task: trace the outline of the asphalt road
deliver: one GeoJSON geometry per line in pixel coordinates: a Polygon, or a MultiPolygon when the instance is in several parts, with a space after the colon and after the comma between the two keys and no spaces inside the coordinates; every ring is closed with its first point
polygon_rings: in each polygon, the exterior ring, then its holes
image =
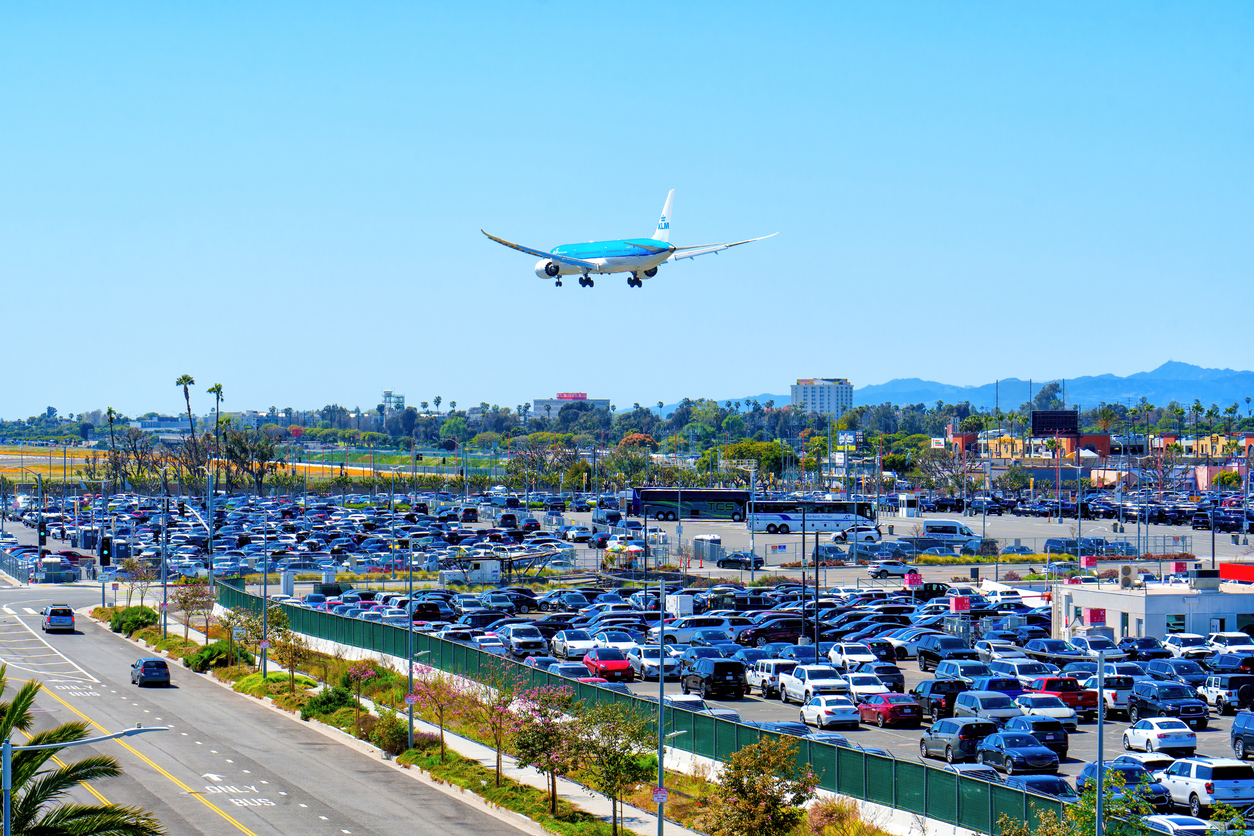
{"type": "Polygon", "coordinates": [[[61,757],[72,761],[95,751],[120,759],[125,775],[93,784],[94,793],[76,789],[73,800],[93,804],[93,794],[114,803],[140,806],[154,813],[172,834],[309,834],[313,836],[348,834],[517,834],[521,831],[422,784],[367,755],[275,713],[256,700],[232,693],[205,677],[172,665],[173,688],[138,688],[129,683],[130,664],[143,652],[80,614],[77,634],[42,634],[38,610],[51,603],[68,603],[79,611],[100,601],[98,591],[80,588],[0,588],[0,657],[7,666],[12,688],[21,680],[38,679],[45,686],[36,702],[36,728],[41,729],[75,719],[89,722],[95,735],[137,725],[170,725],[173,729],[70,750],[61,757]]]}

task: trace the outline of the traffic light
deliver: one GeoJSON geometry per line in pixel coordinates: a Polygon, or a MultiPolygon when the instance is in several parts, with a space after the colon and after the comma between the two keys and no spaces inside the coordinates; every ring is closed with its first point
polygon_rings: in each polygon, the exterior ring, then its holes
{"type": "Polygon", "coordinates": [[[47,523],[41,518],[38,523],[38,545],[42,547],[47,544],[47,523]]]}
{"type": "Polygon", "coordinates": [[[109,536],[102,536],[100,544],[100,562],[101,566],[107,566],[111,565],[112,549],[112,538],[109,536]]]}

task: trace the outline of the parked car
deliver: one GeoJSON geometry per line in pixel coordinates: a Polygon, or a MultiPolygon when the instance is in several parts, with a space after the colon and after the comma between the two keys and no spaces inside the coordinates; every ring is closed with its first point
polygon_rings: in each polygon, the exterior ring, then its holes
{"type": "Polygon", "coordinates": [[[779,694],[781,702],[786,703],[795,700],[800,703],[807,702],[811,697],[819,695],[850,694],[850,686],[837,670],[827,665],[799,665],[785,673],[779,675],[779,694]]]}
{"type": "Polygon", "coordinates": [[[1099,681],[1098,676],[1094,675],[1086,679],[1081,680],[1081,687],[1099,694],[1100,710],[1104,718],[1114,715],[1128,716],[1128,700],[1136,680],[1132,676],[1118,675],[1105,675],[1102,679],[1100,693],[1098,689],[1099,681]]]}
{"type": "Polygon", "coordinates": [[[1225,673],[1208,675],[1198,691],[1199,696],[1216,709],[1217,714],[1224,715],[1248,708],[1254,703],[1254,675],[1225,673]]]}
{"type": "Polygon", "coordinates": [[[1084,689],[1075,677],[1042,677],[1025,685],[1025,694],[1044,694],[1058,697],[1067,706],[1071,708],[1078,714],[1083,714],[1089,722],[1095,721],[1099,707],[1099,701],[1096,692],[1084,689]]]}
{"type": "Polygon", "coordinates": [[[1125,731],[1122,739],[1124,750],[1139,750],[1147,752],[1166,751],[1191,755],[1195,753],[1197,745],[1196,733],[1180,720],[1173,718],[1156,717],[1139,720],[1125,731]]]}
{"type": "Polygon", "coordinates": [[[716,561],[717,568],[724,569],[757,570],[764,568],[765,560],[761,556],[744,552],[734,552],[725,555],[716,561]]]}
{"type": "Polygon", "coordinates": [[[1044,746],[1031,734],[1024,732],[1000,732],[988,736],[979,743],[976,752],[976,763],[992,765],[1010,775],[1020,772],[1040,771],[1053,772],[1057,769],[1059,762],[1058,755],[1052,750],[1044,746]]]}
{"type": "Polygon", "coordinates": [[[1254,753],[1254,711],[1244,710],[1238,712],[1234,718],[1230,732],[1230,743],[1237,759],[1245,760],[1249,754],[1254,753]]]}
{"type": "Polygon", "coordinates": [[[1017,774],[1005,778],[1003,782],[1006,786],[1017,788],[1029,793],[1046,796],[1069,802],[1075,802],[1079,800],[1079,796],[1066,780],[1056,775],[1040,774],[1017,774]]]}
{"type": "Polygon", "coordinates": [[[660,674],[665,677],[674,677],[678,669],[678,663],[676,659],[656,645],[646,646],[633,647],[627,651],[627,656],[632,669],[634,678],[643,681],[651,679],[657,679],[660,674]]]}
{"type": "Polygon", "coordinates": [[[763,699],[771,698],[779,693],[779,676],[789,673],[800,664],[792,660],[772,659],[761,659],[751,665],[746,672],[747,684],[752,688],[757,686],[763,699]]]}
{"type": "Polygon", "coordinates": [[[975,757],[980,741],[997,731],[996,725],[984,719],[972,717],[955,717],[943,719],[933,723],[924,732],[920,740],[919,749],[921,757],[943,757],[950,764],[967,761],[975,757]]]}
{"type": "Polygon", "coordinates": [[[586,653],[594,647],[594,643],[590,634],[582,630],[571,629],[557,632],[551,641],[551,648],[554,656],[563,659],[582,659],[586,653]]]}
{"type": "Polygon", "coordinates": [[[922,714],[916,702],[911,698],[903,694],[888,693],[870,695],[859,703],[856,710],[862,722],[873,722],[882,728],[888,725],[898,725],[917,727],[921,721],[922,714]]]}
{"type": "Polygon", "coordinates": [[[957,679],[963,681],[969,686],[978,678],[991,676],[992,672],[984,662],[969,659],[955,660],[951,659],[939,662],[935,668],[935,679],[957,679]]]}
{"type": "Polygon", "coordinates": [[[800,712],[800,721],[821,730],[841,726],[848,728],[858,728],[860,721],[860,709],[848,697],[835,695],[813,697],[802,705],[800,712]]]}
{"type": "Polygon", "coordinates": [[[1242,809],[1254,804],[1254,767],[1240,760],[1210,757],[1190,757],[1178,760],[1160,774],[1159,780],[1162,787],[1167,790],[1173,803],[1188,809],[1191,815],[1201,818],[1207,815],[1214,804],[1222,803],[1242,809]]]}
{"type": "Polygon", "coordinates": [[[1195,731],[1202,731],[1207,728],[1209,711],[1206,703],[1197,698],[1196,691],[1180,683],[1147,680],[1136,683],[1129,697],[1129,719],[1134,724],[1144,717],[1163,716],[1173,716],[1179,718],[1195,731]]]}
{"type": "Polygon", "coordinates": [[[737,660],[720,658],[704,658],[697,661],[681,678],[681,690],[685,695],[694,691],[703,698],[722,694],[730,698],[740,698],[749,694],[749,689],[746,682],[744,664],[737,660]]]}
{"type": "Polygon", "coordinates": [[[951,716],[954,712],[954,705],[958,695],[968,690],[966,684],[960,680],[925,680],[908,693],[920,707],[921,712],[927,715],[934,723],[942,718],[951,716]]]}
{"type": "Polygon", "coordinates": [[[934,668],[942,661],[955,659],[978,660],[978,654],[958,637],[942,633],[926,635],[920,638],[916,645],[916,655],[920,671],[926,672],[934,668]]]}
{"type": "Polygon", "coordinates": [[[1118,648],[1125,653],[1128,660],[1137,662],[1163,658],[1168,658],[1172,656],[1172,652],[1167,648],[1155,637],[1124,637],[1118,644],[1118,648]]]}
{"type": "Polygon", "coordinates": [[[1053,718],[1030,714],[1008,719],[1002,727],[1002,731],[1021,731],[1031,734],[1043,745],[1055,752],[1060,761],[1066,758],[1069,748],[1069,735],[1061,721],[1053,718]]]}
{"type": "Polygon", "coordinates": [[[1022,712],[1008,696],[999,692],[988,692],[966,691],[957,695],[954,705],[954,717],[969,716],[983,718],[1000,725],[1010,718],[1019,716],[1022,712]]]}
{"type": "MultiPolygon", "coordinates": [[[[1151,773],[1142,766],[1126,762],[1118,763],[1108,761],[1104,764],[1106,776],[1117,772],[1125,785],[1121,788],[1108,782],[1104,784],[1116,796],[1121,795],[1125,792],[1134,792],[1142,795],[1155,812],[1169,812],[1171,808],[1171,795],[1156,779],[1151,773]]],[[[1077,793],[1083,794],[1089,783],[1096,781],[1098,764],[1090,763],[1084,766],[1075,781],[1077,793]]]]}
{"type": "Polygon", "coordinates": [[[608,681],[633,681],[632,670],[625,654],[620,649],[609,647],[591,647],[584,656],[584,664],[590,675],[604,678],[608,681]]]}

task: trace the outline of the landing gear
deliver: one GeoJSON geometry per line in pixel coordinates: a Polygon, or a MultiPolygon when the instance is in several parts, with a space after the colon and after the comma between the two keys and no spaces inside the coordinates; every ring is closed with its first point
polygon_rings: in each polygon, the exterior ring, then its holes
{"type": "Polygon", "coordinates": [[[562,281],[559,279],[555,281],[555,286],[558,287],[562,287],[562,281]]]}
{"type": "Polygon", "coordinates": [[[627,279],[628,287],[643,288],[642,280],[637,277],[634,273],[632,276],[627,279]]]}
{"type": "Polygon", "coordinates": [[[580,287],[594,287],[594,280],[589,277],[585,275],[579,279],[580,287]]]}

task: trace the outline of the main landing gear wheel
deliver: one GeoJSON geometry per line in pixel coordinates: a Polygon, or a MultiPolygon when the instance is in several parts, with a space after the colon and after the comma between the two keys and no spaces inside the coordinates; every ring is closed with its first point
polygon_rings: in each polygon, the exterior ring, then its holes
{"type": "Polygon", "coordinates": [[[627,282],[629,287],[642,288],[642,280],[634,277],[628,277],[627,282]]]}
{"type": "Polygon", "coordinates": [[[560,279],[555,282],[555,286],[558,287],[562,287],[562,282],[560,279]]]}
{"type": "Polygon", "coordinates": [[[579,278],[580,287],[590,287],[594,286],[594,280],[586,276],[579,278]]]}

